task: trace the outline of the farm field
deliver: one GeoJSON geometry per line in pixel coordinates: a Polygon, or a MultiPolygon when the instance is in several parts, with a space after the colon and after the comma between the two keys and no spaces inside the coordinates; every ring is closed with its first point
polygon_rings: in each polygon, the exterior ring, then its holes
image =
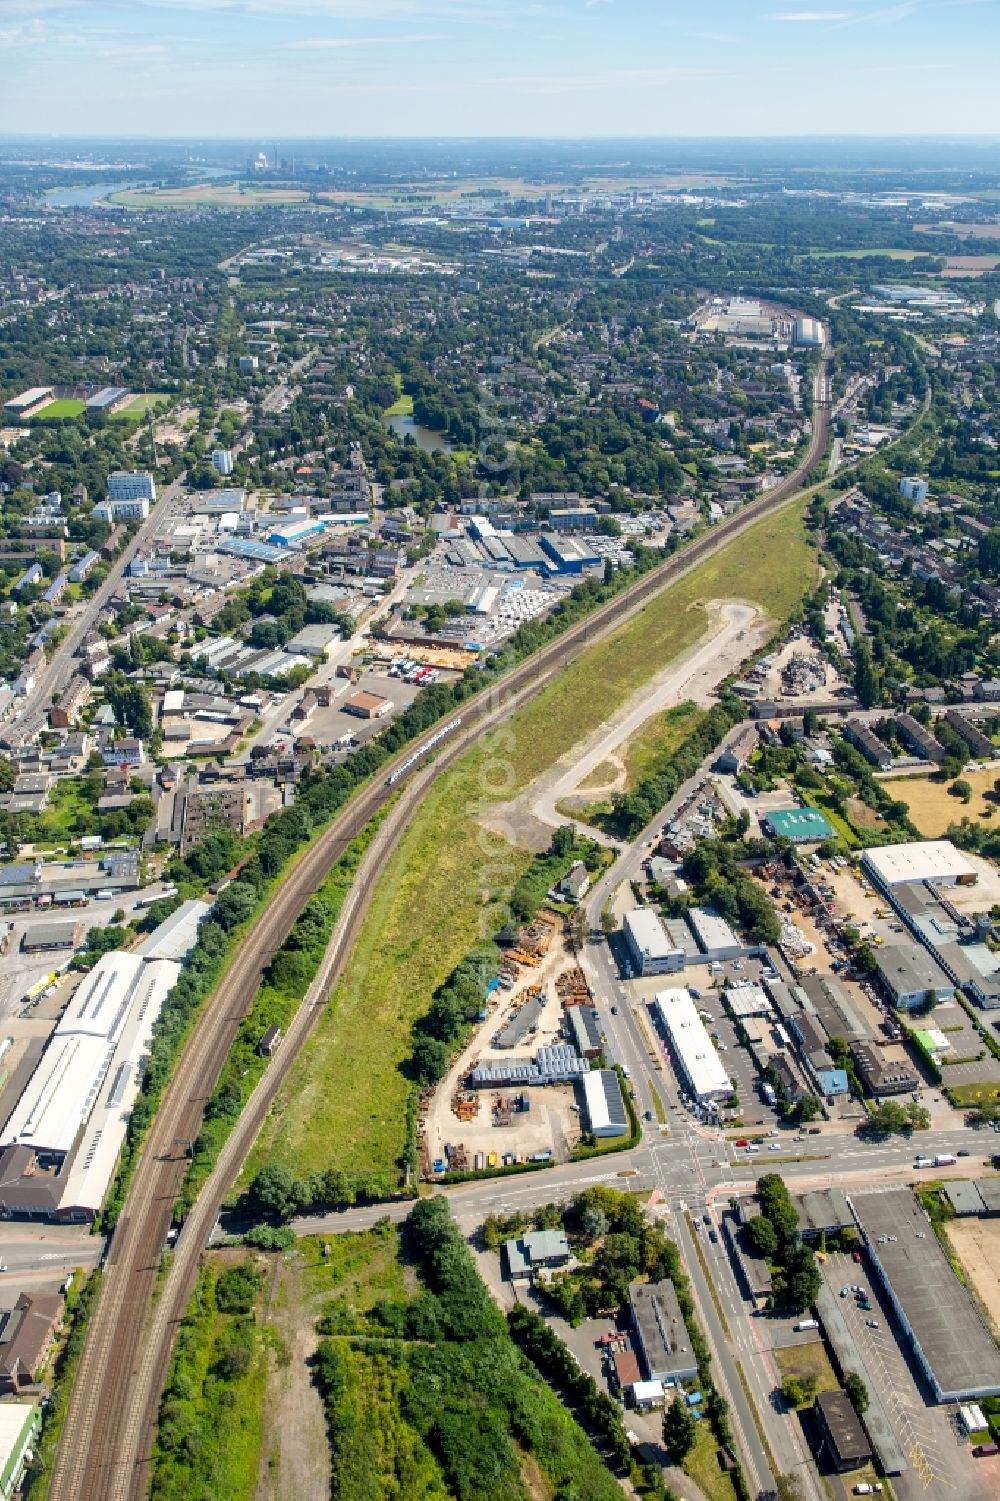
{"type": "Polygon", "coordinates": [[[53,401],[28,420],[32,423],[47,423],[80,416],[85,411],[85,403],[82,399],[74,398],[64,398],[53,401]]]}
{"type": "Polygon", "coordinates": [[[972,1289],[983,1307],[987,1312],[995,1334],[1000,1333],[1000,1239],[1000,1219],[968,1216],[949,1220],[946,1225],[947,1237],[972,1289]]]}
{"type": "Polygon", "coordinates": [[[280,1162],[302,1175],[329,1166],[374,1179],[383,1191],[395,1187],[405,1142],[408,1084],[399,1067],[408,1055],[410,1025],[429,1008],[432,993],[471,947],[503,925],[510,891],[531,860],[530,853],[483,827],[478,819],[525,787],[595,728],[651,676],[705,632],[707,601],[749,595],[775,620],[789,616],[813,581],[817,568],[798,505],[762,522],[717,556],[706,560],[612,635],[588,649],[501,730],[466,755],[431,790],[384,869],[348,970],[274,1106],[244,1170],[245,1183],[264,1162],[280,1162]]]}
{"type": "Polygon", "coordinates": [[[971,802],[966,804],[949,793],[948,784],[931,781],[928,777],[919,776],[896,778],[881,783],[892,796],[907,803],[911,820],[926,838],[936,838],[944,835],[949,825],[960,821],[963,817],[980,818],[988,811],[995,818],[1000,803],[986,800],[984,794],[991,792],[997,776],[996,769],[963,772],[963,780],[968,782],[973,791],[971,802]]]}

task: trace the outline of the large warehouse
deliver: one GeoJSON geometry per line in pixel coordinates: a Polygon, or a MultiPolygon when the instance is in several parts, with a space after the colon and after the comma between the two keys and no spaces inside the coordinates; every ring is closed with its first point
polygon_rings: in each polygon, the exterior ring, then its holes
{"type": "Polygon", "coordinates": [[[616,1137],[628,1134],[629,1121],[618,1075],[614,1069],[599,1069],[583,1074],[581,1081],[589,1129],[595,1137],[616,1137]]]}
{"type": "MultiPolygon", "coordinates": [[[[149,1051],[155,1022],[181,971],[179,961],[116,951],[103,956],[74,993],[0,1135],[0,1216],[84,1221],[93,1218],[100,1209],[124,1141],[130,1111],[139,1089],[143,1062],[149,1051]]],[[[158,936],[182,959],[194,944],[197,924],[188,926],[186,951],[180,952],[178,925],[170,919],[150,937],[155,949],[158,936]]]]}
{"type": "Polygon", "coordinates": [[[651,907],[640,907],[625,913],[623,933],[632,966],[640,977],[676,972],[684,967],[685,959],[684,951],[676,946],[667,933],[656,910],[651,907]]]}
{"type": "Polygon", "coordinates": [[[701,1102],[725,1099],[733,1092],[731,1081],[690,995],[686,989],[676,988],[657,993],[655,1000],[656,1010],[671,1047],[678,1070],[694,1098],[701,1102]]]}
{"type": "Polygon", "coordinates": [[[924,1210],[908,1188],[884,1189],[854,1195],[851,1201],[872,1260],[916,1357],[939,1402],[965,1401],[1000,1393],[1000,1351],[966,1288],[959,1282],[924,1210]]]}
{"type": "Polygon", "coordinates": [[[862,867],[877,887],[887,892],[899,884],[914,882],[928,882],[938,886],[971,885],[977,881],[977,871],[971,863],[949,840],[936,840],[886,846],[866,850],[862,857],[862,867]]]}

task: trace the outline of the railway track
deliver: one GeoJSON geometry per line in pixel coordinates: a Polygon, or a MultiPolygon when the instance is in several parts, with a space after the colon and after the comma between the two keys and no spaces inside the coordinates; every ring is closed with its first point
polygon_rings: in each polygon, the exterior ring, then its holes
{"type": "MultiPolygon", "coordinates": [[[[462,708],[461,724],[430,761],[416,767],[405,781],[391,788],[382,777],[362,789],[306,851],[240,946],[231,965],[195,1023],[140,1152],[131,1187],[110,1246],[101,1290],[92,1316],[50,1482],[49,1501],[137,1501],[147,1493],[158,1405],[168,1372],[172,1343],[195,1286],[201,1254],[225,1193],[231,1187],[269,1109],[348,959],[380,868],[433,781],[487,731],[514,712],[587,645],[618,628],[663,589],[760,520],[789,503],[826,447],[830,409],[823,403],[815,408],[813,440],[803,461],[779,486],[703,535],[563,633],[462,708]],[[157,1288],[161,1254],[187,1163],[184,1144],[197,1136],[205,1107],[263,973],[311,896],[356,835],[395,797],[360,865],[317,978],[305,997],[280,1048],[244,1109],[187,1219],[165,1281],[157,1288]]],[[[436,725],[385,766],[389,774],[437,733],[436,725]]]]}

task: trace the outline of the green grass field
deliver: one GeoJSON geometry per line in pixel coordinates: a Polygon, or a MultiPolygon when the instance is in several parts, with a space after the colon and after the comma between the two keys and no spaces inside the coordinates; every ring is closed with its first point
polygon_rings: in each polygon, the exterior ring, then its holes
{"type": "Polygon", "coordinates": [[[637,731],[626,743],[624,751],[628,790],[632,790],[650,772],[661,757],[675,750],[698,728],[705,716],[705,711],[692,702],[688,701],[677,705],[665,713],[656,715],[637,731]]]}
{"type": "Polygon", "coordinates": [[[326,1167],[392,1178],[405,1144],[405,1109],[409,1087],[398,1067],[407,1056],[411,1022],[427,1010],[432,993],[475,942],[501,925],[511,888],[530,861],[530,853],[482,827],[476,817],[516,794],[618,708],[645,681],[701,636],[706,626],[705,602],[722,598],[751,598],[776,620],[788,617],[816,578],[817,562],[802,525],[801,505],[764,520],[719,555],[706,560],[607,639],[587,649],[510,722],[463,757],[431,790],[384,869],[346,974],[270,1114],[242,1176],[245,1183],[265,1161],[282,1162],[301,1175],[326,1167]]]}
{"type": "Polygon", "coordinates": [[[731,1478],[721,1470],[718,1461],[718,1447],[707,1421],[703,1420],[697,1427],[697,1436],[694,1446],[684,1460],[683,1465],[684,1472],[697,1484],[703,1496],[710,1501],[736,1501],[736,1492],[731,1478]]]}
{"type": "Polygon", "coordinates": [[[875,257],[907,262],[923,258],[934,258],[934,252],[899,248],[869,248],[834,250],[815,248],[808,252],[809,257],[814,259],[823,258],[856,259],[856,260],[875,257]]]}
{"type": "Polygon", "coordinates": [[[150,1495],[154,1501],[183,1501],[195,1494],[226,1497],[228,1501],[252,1501],[257,1487],[269,1360],[264,1335],[254,1319],[222,1313],[215,1305],[215,1289],[226,1264],[218,1257],[205,1264],[177,1341],[153,1459],[150,1495]],[[236,1345],[244,1352],[239,1374],[228,1377],[221,1373],[226,1351],[236,1345]]]}
{"type": "Polygon", "coordinates": [[[170,395],[151,393],[135,396],[118,412],[111,414],[111,419],[134,420],[151,411],[154,413],[170,403],[170,395]]]}
{"type": "Polygon", "coordinates": [[[400,394],[396,401],[382,413],[383,417],[402,416],[411,416],[413,412],[413,397],[407,394],[400,394]]]}
{"type": "Polygon", "coordinates": [[[82,399],[74,398],[65,398],[54,401],[28,420],[33,423],[44,423],[79,417],[85,411],[85,403],[82,399]]]}

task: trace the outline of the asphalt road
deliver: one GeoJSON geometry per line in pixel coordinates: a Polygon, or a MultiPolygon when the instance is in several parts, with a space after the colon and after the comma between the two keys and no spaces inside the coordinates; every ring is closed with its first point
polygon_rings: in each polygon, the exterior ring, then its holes
{"type": "Polygon", "coordinates": [[[162,491],[153,509],[112,565],[104,581],[76,615],[62,640],[30,693],[26,695],[23,708],[12,722],[23,732],[31,734],[45,725],[47,706],[61,693],[75,670],[74,657],[83,640],[93,627],[101,612],[122,581],[127,567],[138,550],[150,539],[183,488],[179,479],[162,491]]]}

